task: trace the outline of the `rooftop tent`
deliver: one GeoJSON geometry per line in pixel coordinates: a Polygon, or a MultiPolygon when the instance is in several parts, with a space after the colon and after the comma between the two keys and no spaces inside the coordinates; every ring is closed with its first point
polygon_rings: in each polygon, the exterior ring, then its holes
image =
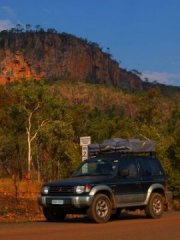
{"type": "Polygon", "coordinates": [[[131,139],[114,138],[112,139],[108,139],[104,140],[101,144],[90,144],[89,147],[89,151],[90,155],[97,154],[103,152],[117,152],[136,153],[150,153],[155,152],[155,142],[151,140],[147,140],[131,139]]]}

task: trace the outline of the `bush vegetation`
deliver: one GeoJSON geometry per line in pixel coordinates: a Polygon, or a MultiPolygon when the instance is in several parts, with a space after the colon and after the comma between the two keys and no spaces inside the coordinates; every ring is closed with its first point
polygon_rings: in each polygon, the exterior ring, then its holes
{"type": "Polygon", "coordinates": [[[0,86],[0,178],[11,177],[16,181],[20,181],[27,177],[28,169],[31,173],[31,178],[43,181],[48,181],[68,177],[81,161],[81,150],[79,146],[79,136],[91,135],[93,142],[98,142],[104,139],[114,137],[129,138],[152,139],[156,141],[157,153],[169,177],[169,183],[172,189],[175,197],[180,197],[180,181],[179,177],[180,165],[180,121],[179,94],[169,97],[162,94],[160,89],[156,87],[144,92],[134,94],[130,94],[111,88],[101,85],[93,85],[82,83],[56,81],[53,85],[43,81],[28,80],[22,79],[21,81],[0,86]],[[30,147],[27,141],[31,141],[30,147]]]}

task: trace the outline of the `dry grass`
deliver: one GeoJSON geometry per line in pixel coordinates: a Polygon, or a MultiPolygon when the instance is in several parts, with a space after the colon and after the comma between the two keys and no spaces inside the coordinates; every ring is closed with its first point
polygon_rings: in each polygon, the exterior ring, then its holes
{"type": "Polygon", "coordinates": [[[16,191],[16,187],[19,194],[19,197],[26,197],[30,198],[34,196],[34,194],[38,194],[40,190],[42,183],[40,182],[31,180],[15,181],[13,179],[7,178],[3,178],[5,179],[0,179],[0,193],[4,193],[4,195],[14,195],[15,197],[16,191]]]}
{"type": "Polygon", "coordinates": [[[177,211],[180,211],[180,199],[174,199],[172,203],[172,208],[177,211]]]}
{"type": "Polygon", "coordinates": [[[0,222],[14,222],[35,221],[44,219],[40,208],[37,203],[37,197],[40,189],[41,183],[40,183],[36,181],[29,181],[29,180],[18,182],[15,183],[12,179],[1,179],[0,184],[0,222]]]}

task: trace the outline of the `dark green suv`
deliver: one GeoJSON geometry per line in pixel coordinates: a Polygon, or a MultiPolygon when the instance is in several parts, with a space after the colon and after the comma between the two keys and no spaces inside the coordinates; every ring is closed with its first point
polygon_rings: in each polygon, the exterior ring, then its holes
{"type": "Polygon", "coordinates": [[[154,156],[150,156],[128,152],[121,148],[121,151],[99,151],[94,157],[84,161],[74,173],[71,178],[65,180],[44,184],[42,188],[41,194],[38,199],[41,206],[42,206],[44,215],[48,221],[60,221],[64,219],[67,214],[79,213],[88,214],[89,218],[98,223],[107,222],[113,214],[114,215],[119,214],[122,209],[131,209],[129,210],[143,209],[148,217],[157,218],[163,214],[164,209],[167,209],[168,201],[171,195],[166,186],[167,180],[161,165],[157,158],[154,156]]]}

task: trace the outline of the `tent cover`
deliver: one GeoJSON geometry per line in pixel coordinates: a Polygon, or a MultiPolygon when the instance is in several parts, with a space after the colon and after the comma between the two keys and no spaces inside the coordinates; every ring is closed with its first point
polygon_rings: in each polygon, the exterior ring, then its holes
{"type": "Polygon", "coordinates": [[[90,155],[97,154],[103,152],[115,152],[138,153],[150,153],[155,152],[155,142],[151,140],[147,140],[131,139],[114,138],[112,139],[108,139],[104,140],[101,144],[91,144],[88,146],[90,155]]]}

